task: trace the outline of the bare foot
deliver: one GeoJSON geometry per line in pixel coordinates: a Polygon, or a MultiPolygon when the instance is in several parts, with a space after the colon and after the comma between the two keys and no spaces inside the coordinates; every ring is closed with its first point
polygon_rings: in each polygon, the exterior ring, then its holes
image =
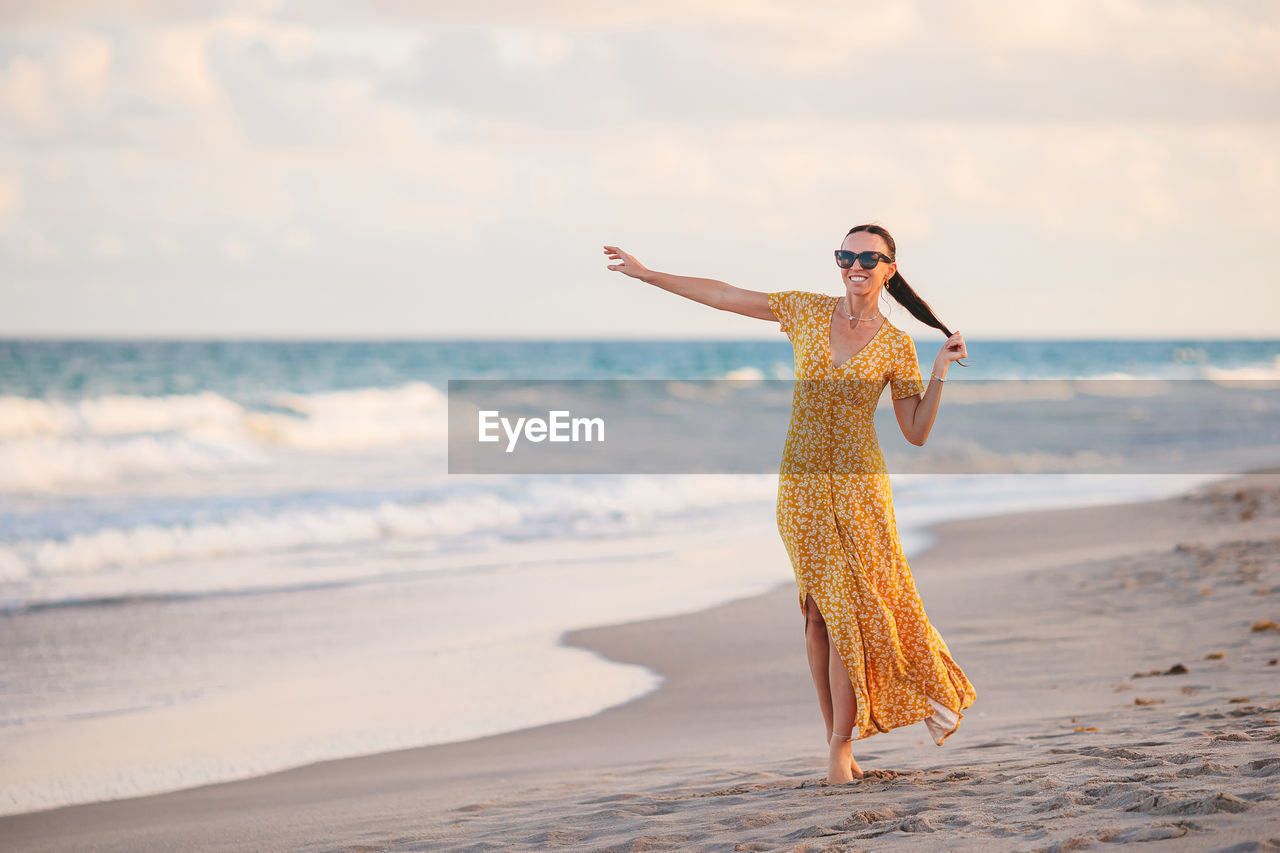
{"type": "Polygon", "coordinates": [[[851,744],[849,740],[835,736],[831,741],[829,748],[829,761],[827,782],[831,784],[841,784],[849,782],[856,778],[862,778],[862,771],[857,768],[856,762],[852,759],[851,744]]]}
{"type": "Polygon", "coordinates": [[[841,738],[831,739],[829,754],[829,765],[827,781],[830,784],[843,784],[855,780],[870,778],[889,779],[896,775],[894,771],[879,769],[862,769],[852,755],[850,740],[841,738]]]}

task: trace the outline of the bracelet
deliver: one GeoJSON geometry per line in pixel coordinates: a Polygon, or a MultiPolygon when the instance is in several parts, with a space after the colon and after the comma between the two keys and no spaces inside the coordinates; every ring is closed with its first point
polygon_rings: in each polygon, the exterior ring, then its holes
{"type": "Polygon", "coordinates": [[[940,377],[935,374],[931,374],[931,380],[934,379],[938,379],[939,382],[944,383],[945,383],[946,380],[944,378],[940,377]]]}

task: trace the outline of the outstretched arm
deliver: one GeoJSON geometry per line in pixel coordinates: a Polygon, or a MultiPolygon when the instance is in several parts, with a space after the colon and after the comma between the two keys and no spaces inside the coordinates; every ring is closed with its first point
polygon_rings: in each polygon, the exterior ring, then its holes
{"type": "Polygon", "coordinates": [[[615,246],[604,246],[604,252],[612,260],[618,260],[617,264],[610,264],[608,268],[653,285],[667,291],[715,308],[763,320],[778,321],[769,305],[767,293],[739,288],[722,281],[663,273],[648,269],[632,256],[615,246]]]}

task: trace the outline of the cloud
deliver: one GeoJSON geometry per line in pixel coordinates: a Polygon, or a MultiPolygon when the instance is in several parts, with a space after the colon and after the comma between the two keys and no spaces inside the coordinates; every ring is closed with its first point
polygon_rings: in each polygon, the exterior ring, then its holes
{"type": "Polygon", "coordinates": [[[61,82],[63,93],[80,109],[91,108],[99,105],[110,84],[110,69],[113,57],[113,47],[110,41],[97,33],[72,33],[59,47],[53,64],[55,75],[61,82]]]}
{"type": "Polygon", "coordinates": [[[826,280],[830,242],[856,221],[882,221],[898,236],[914,268],[997,299],[1008,277],[1056,280],[1076,246],[1112,246],[1115,264],[1144,264],[1141,274],[1172,288],[1184,272],[1165,258],[1197,233],[1230,243],[1240,287],[1262,291],[1262,265],[1280,219],[1280,104],[1274,7],[1245,4],[887,2],[857,13],[835,3],[506,3],[135,3],[116,16],[104,4],[56,2],[26,14],[0,13],[0,132],[0,262],[38,288],[74,291],[80,280],[145,281],[166,301],[195,289],[209,308],[225,287],[263,285],[286,323],[291,294],[328,292],[335,307],[353,281],[376,281],[382,294],[465,283],[487,294],[473,309],[502,304],[545,323],[544,305],[569,310],[596,273],[585,244],[635,240],[682,270],[740,276],[744,282],[826,280]],[[527,266],[518,280],[488,261],[494,244],[527,266]],[[1002,246],[991,266],[976,265],[962,251],[985,240],[1002,246]]]}
{"type": "Polygon", "coordinates": [[[54,128],[56,121],[53,105],[50,101],[45,70],[41,64],[24,56],[15,56],[0,75],[0,111],[25,132],[42,133],[54,128]]]}
{"type": "Polygon", "coordinates": [[[753,123],[825,116],[858,121],[872,133],[880,123],[897,120],[997,122],[1183,121],[1274,121],[1280,117],[1280,56],[1273,29],[1240,30],[1237,43],[1218,31],[1207,42],[1216,49],[1207,51],[1192,29],[1174,40],[1160,41],[1169,26],[1144,32],[1134,21],[1100,39],[1111,47],[1088,46],[1045,26],[1057,42],[1039,43],[1025,15],[1012,17],[1031,40],[1025,44],[994,39],[976,21],[958,16],[955,29],[945,26],[946,14],[906,37],[899,33],[885,44],[871,36],[834,38],[843,28],[839,21],[822,27],[816,19],[778,31],[757,29],[738,20],[726,26],[649,27],[596,31],[531,27],[514,32],[476,26],[438,25],[425,29],[412,73],[384,78],[381,93],[413,103],[452,107],[468,113],[515,118],[549,127],[634,126],[648,122],[753,123]]]}
{"type": "Polygon", "coordinates": [[[241,262],[252,259],[255,253],[253,247],[245,240],[234,237],[225,237],[219,243],[219,252],[226,258],[232,261],[241,262]]]}
{"type": "Polygon", "coordinates": [[[1251,86],[1260,77],[1280,70],[1280,9],[1271,4],[1188,2],[1155,2],[1148,0],[1041,0],[1032,4],[1015,0],[934,0],[926,17],[939,37],[947,32],[953,42],[967,44],[977,51],[994,51],[1019,57],[1042,56],[1047,53],[1083,58],[1117,57],[1134,67],[1154,67],[1179,76],[1187,68],[1216,82],[1251,86]]]}
{"type": "Polygon", "coordinates": [[[113,259],[123,257],[126,253],[126,247],[120,237],[115,234],[106,233],[94,236],[89,244],[89,252],[93,257],[101,259],[113,259]]]}
{"type": "Polygon", "coordinates": [[[210,18],[225,13],[233,6],[237,12],[247,14],[267,14],[283,5],[279,0],[234,0],[227,2],[220,0],[130,0],[126,4],[109,0],[42,0],[38,3],[0,3],[0,26],[10,29],[43,27],[51,25],[80,26],[108,21],[135,21],[153,25],[210,18]]]}
{"type": "Polygon", "coordinates": [[[0,223],[12,217],[19,207],[20,201],[20,185],[15,175],[0,173],[0,223]]]}

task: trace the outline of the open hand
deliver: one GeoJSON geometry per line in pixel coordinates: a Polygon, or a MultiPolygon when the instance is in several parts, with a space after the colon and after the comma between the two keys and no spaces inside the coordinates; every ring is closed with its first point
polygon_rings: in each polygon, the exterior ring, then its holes
{"type": "Polygon", "coordinates": [[[619,261],[619,263],[607,265],[609,270],[621,272],[634,278],[639,278],[649,270],[632,256],[615,246],[605,245],[604,252],[610,259],[619,261]]]}

